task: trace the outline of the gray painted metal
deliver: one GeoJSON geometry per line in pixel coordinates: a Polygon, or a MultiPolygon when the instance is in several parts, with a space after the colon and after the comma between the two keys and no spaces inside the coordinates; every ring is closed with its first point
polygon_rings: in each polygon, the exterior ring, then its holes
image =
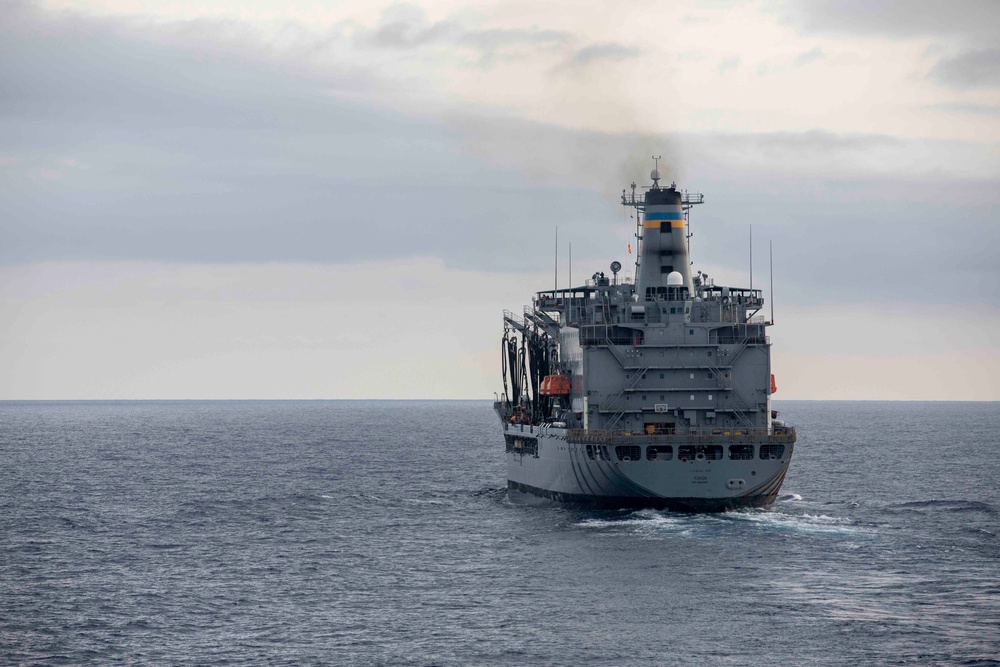
{"type": "Polygon", "coordinates": [[[583,285],[537,293],[522,319],[504,313],[510,335],[542,335],[557,352],[554,371],[571,377],[572,394],[555,402],[551,413],[528,425],[517,408],[522,397],[505,397],[494,404],[508,442],[507,461],[511,497],[526,495],[557,501],[610,506],[651,506],[700,511],[771,505],[790,465],[796,430],[772,419],[769,323],[755,315],[764,305],[761,290],[716,285],[702,272],[692,276],[684,231],[674,220],[703,198],[653,184],[642,201],[623,198],[623,202],[665,219],[661,229],[654,221],[643,228],[637,285],[596,274],[583,285]],[[680,462],[680,447],[722,447],[723,458],[680,462]],[[673,460],[648,460],[650,446],[672,447],[673,460]],[[730,445],[750,446],[753,459],[730,458],[730,445]],[[622,460],[615,447],[639,447],[639,460],[622,460]],[[668,285],[668,269],[682,273],[682,285],[668,285]],[[606,448],[609,460],[593,456],[594,447],[606,448]],[[781,458],[760,455],[776,450],[775,445],[784,445],[781,458]]]}

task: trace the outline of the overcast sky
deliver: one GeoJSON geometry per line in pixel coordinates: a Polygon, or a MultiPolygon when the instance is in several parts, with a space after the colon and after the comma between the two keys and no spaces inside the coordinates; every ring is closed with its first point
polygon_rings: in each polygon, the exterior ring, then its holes
{"type": "Polygon", "coordinates": [[[575,283],[617,259],[628,267],[629,220],[616,199],[631,180],[646,184],[653,154],[681,187],[706,193],[692,220],[694,266],[731,285],[747,283],[749,229],[753,227],[756,287],[767,287],[767,241],[774,243],[776,313],[773,358],[780,398],[1000,400],[1000,2],[589,2],[327,2],[97,0],[0,2],[0,399],[259,398],[490,398],[498,389],[502,309],[519,311],[534,291],[551,287],[555,228],[560,228],[560,284],[568,281],[568,244],[572,242],[575,283]]]}

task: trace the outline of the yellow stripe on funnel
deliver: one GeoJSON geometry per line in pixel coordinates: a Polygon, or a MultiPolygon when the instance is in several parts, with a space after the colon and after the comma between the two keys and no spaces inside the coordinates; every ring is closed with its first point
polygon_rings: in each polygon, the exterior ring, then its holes
{"type": "Polygon", "coordinates": [[[644,220],[643,225],[644,228],[655,228],[659,229],[663,223],[669,222],[672,229],[673,228],[684,228],[685,224],[684,220],[644,220]]]}

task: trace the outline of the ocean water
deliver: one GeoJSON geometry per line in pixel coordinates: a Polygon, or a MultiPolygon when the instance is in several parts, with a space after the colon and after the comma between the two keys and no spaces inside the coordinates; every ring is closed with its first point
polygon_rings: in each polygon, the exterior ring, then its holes
{"type": "Polygon", "coordinates": [[[670,665],[1000,665],[1000,403],[776,402],[784,418],[799,427],[800,437],[781,498],[771,510],[687,516],[658,511],[605,512],[519,506],[506,500],[502,439],[488,402],[200,402],[0,403],[0,664],[670,665]]]}

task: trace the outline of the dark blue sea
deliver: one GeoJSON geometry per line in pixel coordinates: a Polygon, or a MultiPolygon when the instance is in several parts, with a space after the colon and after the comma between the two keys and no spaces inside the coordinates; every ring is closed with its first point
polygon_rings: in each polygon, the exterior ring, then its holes
{"type": "Polygon", "coordinates": [[[783,417],[800,429],[790,473],[774,509],[707,515],[523,507],[507,501],[502,439],[488,402],[222,402],[0,403],[0,664],[359,665],[1000,665],[1000,403],[777,402],[783,417]]]}

